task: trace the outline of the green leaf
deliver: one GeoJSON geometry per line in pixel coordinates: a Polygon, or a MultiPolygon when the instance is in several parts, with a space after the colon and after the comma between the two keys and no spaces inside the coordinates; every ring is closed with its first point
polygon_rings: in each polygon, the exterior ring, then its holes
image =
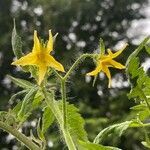
{"type": "Polygon", "coordinates": [[[132,88],[129,94],[128,93],[128,97],[129,99],[137,97],[135,98],[142,98],[143,96],[141,93],[141,91],[139,87],[137,86],[133,88],[132,88]]]}
{"type": "Polygon", "coordinates": [[[150,43],[146,45],[145,44],[145,48],[148,54],[150,54],[150,43]]]}
{"type": "Polygon", "coordinates": [[[144,120],[149,118],[150,111],[149,110],[146,104],[144,103],[142,103],[133,107],[131,107],[132,112],[137,114],[139,119],[142,121],[144,121],[144,120]]]}
{"type": "MultiPolygon", "coordinates": [[[[85,124],[84,120],[79,113],[79,110],[72,104],[68,104],[67,102],[67,123],[68,123],[67,125],[69,129],[69,132],[73,139],[76,144],[77,142],[77,140],[87,141],[88,140],[86,130],[85,132],[84,125],[85,124]]],[[[62,101],[59,102],[60,108],[61,112],[62,110],[62,101]]]]}
{"type": "Polygon", "coordinates": [[[18,92],[17,93],[12,95],[9,101],[10,103],[14,103],[12,102],[19,96],[28,92],[29,92],[28,88],[27,90],[23,90],[18,92]]]}
{"type": "Polygon", "coordinates": [[[6,116],[8,112],[4,111],[0,111],[0,120],[3,121],[6,119],[6,116]]]}
{"type": "Polygon", "coordinates": [[[133,121],[125,121],[125,122],[117,124],[112,125],[104,129],[98,134],[94,140],[94,143],[98,144],[99,143],[100,143],[107,138],[110,134],[114,134],[120,136],[123,134],[123,133],[129,126],[132,122],[133,121]]]}
{"type": "Polygon", "coordinates": [[[48,106],[44,108],[44,111],[42,119],[42,133],[45,134],[47,130],[51,125],[54,121],[54,116],[50,108],[48,106]]]}
{"type": "Polygon", "coordinates": [[[12,43],[12,47],[14,54],[17,58],[19,58],[23,55],[22,50],[22,44],[21,37],[17,34],[15,22],[15,18],[14,21],[14,27],[12,33],[12,37],[11,41],[12,43]]]}
{"type": "Polygon", "coordinates": [[[12,82],[16,84],[16,85],[25,89],[30,89],[34,87],[34,86],[35,85],[30,82],[26,80],[18,78],[13,77],[9,75],[8,74],[8,78],[10,78],[12,82]]]}
{"type": "Polygon", "coordinates": [[[35,95],[37,92],[37,88],[35,87],[33,88],[28,92],[30,93],[27,93],[23,100],[21,108],[19,112],[18,113],[18,118],[20,121],[24,121],[29,114],[31,113],[32,109],[32,103],[34,99],[35,95]]]}
{"type": "Polygon", "coordinates": [[[87,142],[79,141],[80,147],[81,150],[121,150],[121,149],[113,147],[105,146],[93,143],[87,142]]]}
{"type": "Polygon", "coordinates": [[[32,103],[32,109],[36,109],[37,107],[42,106],[40,105],[44,98],[43,97],[39,91],[37,91],[37,92],[32,103]]]}
{"type": "Polygon", "coordinates": [[[150,149],[150,142],[143,141],[141,142],[146,148],[150,149]]]}
{"type": "Polygon", "coordinates": [[[131,61],[133,58],[137,57],[137,56],[142,49],[143,49],[147,42],[150,38],[150,37],[146,37],[140,44],[137,48],[128,58],[126,64],[127,67],[128,65],[131,61]]]}
{"type": "Polygon", "coordinates": [[[45,138],[40,126],[41,118],[38,120],[37,129],[37,134],[40,140],[43,140],[41,141],[45,140],[45,138]]]}
{"type": "Polygon", "coordinates": [[[104,55],[105,53],[105,46],[104,42],[102,38],[100,38],[100,44],[99,42],[100,51],[100,55],[104,55]]]}
{"type": "Polygon", "coordinates": [[[128,71],[127,69],[128,74],[131,74],[131,78],[133,78],[139,75],[139,68],[138,70],[139,66],[140,62],[139,63],[139,58],[137,57],[132,58],[132,60],[128,65],[128,69],[127,67],[128,71]]]}
{"type": "Polygon", "coordinates": [[[21,100],[20,102],[18,102],[16,106],[10,111],[17,117],[18,114],[21,108],[22,104],[21,100]]]}
{"type": "Polygon", "coordinates": [[[142,111],[146,109],[147,108],[146,104],[143,103],[132,107],[130,108],[133,110],[138,111],[142,111]]]}

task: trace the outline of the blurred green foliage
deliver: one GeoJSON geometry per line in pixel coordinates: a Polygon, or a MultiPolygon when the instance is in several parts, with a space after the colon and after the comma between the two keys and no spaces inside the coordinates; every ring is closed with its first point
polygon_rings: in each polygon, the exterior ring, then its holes
{"type": "MultiPolygon", "coordinates": [[[[132,40],[126,34],[131,24],[131,20],[138,19],[145,17],[138,12],[142,7],[148,3],[147,0],[88,0],[0,0],[0,46],[1,44],[0,53],[0,99],[0,110],[8,110],[13,104],[8,104],[8,100],[12,94],[17,92],[18,89],[12,84],[6,74],[10,74],[16,77],[23,77],[27,79],[29,78],[29,74],[22,73],[17,69],[10,65],[14,57],[11,45],[11,34],[13,27],[13,18],[15,18],[18,32],[22,38],[23,42],[23,52],[27,53],[31,50],[33,43],[32,37],[34,29],[36,29],[41,37],[46,39],[48,31],[51,28],[53,33],[59,33],[56,41],[54,54],[57,59],[68,69],[76,58],[83,53],[89,52],[91,53],[97,50],[99,43],[99,38],[101,37],[105,40],[106,47],[114,47],[117,42],[123,40],[127,41],[130,45],[128,49],[119,57],[123,64],[124,63],[134,47],[130,41],[132,40]],[[136,3],[139,7],[136,8],[132,7],[136,3]]],[[[105,127],[107,126],[129,118],[130,107],[133,106],[134,102],[129,100],[126,95],[130,88],[129,86],[124,86],[123,83],[127,80],[124,71],[121,71],[117,75],[116,70],[112,70],[112,76],[114,76],[117,81],[121,81],[121,86],[110,89],[107,88],[107,79],[101,74],[96,82],[95,87],[92,87],[92,82],[91,78],[86,78],[85,73],[93,69],[95,65],[88,59],[78,67],[76,73],[73,73],[68,84],[70,88],[68,91],[68,101],[78,106],[83,117],[86,118],[86,129],[89,134],[89,138],[92,142],[95,136],[105,127]]],[[[139,130],[130,130],[123,136],[119,140],[114,138],[105,142],[107,144],[119,147],[125,149],[134,149],[132,150],[144,149],[137,139],[141,135],[139,130]]],[[[4,148],[12,149],[14,142],[13,140],[9,141],[6,133],[0,131],[0,149],[4,148]]],[[[53,149],[62,149],[62,140],[54,136],[52,132],[59,132],[55,125],[50,131],[50,138],[54,143],[53,149]]],[[[29,126],[24,127],[23,131],[26,133],[28,128],[33,128],[31,122],[29,126]]],[[[28,119],[32,122],[32,116],[28,119]]],[[[60,95],[59,90],[58,92],[58,98],[60,95]]]]}

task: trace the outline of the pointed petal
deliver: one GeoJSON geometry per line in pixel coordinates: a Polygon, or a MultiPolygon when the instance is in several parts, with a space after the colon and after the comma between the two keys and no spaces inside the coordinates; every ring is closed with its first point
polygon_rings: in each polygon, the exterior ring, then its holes
{"type": "Polygon", "coordinates": [[[109,70],[107,66],[103,66],[102,69],[103,72],[105,73],[109,80],[108,88],[112,87],[111,86],[111,75],[109,70]]]}
{"type": "Polygon", "coordinates": [[[51,56],[50,55],[46,55],[46,59],[47,63],[46,61],[47,64],[46,65],[51,67],[59,71],[65,72],[64,67],[61,65],[63,64],[61,64],[57,61],[51,56]]]}
{"type": "Polygon", "coordinates": [[[47,66],[43,65],[40,65],[39,68],[39,72],[38,77],[39,75],[38,84],[40,85],[44,79],[45,75],[47,71],[47,66]]]}
{"type": "Polygon", "coordinates": [[[90,72],[85,75],[93,76],[97,75],[101,70],[102,68],[101,64],[97,66],[96,69],[91,72],[90,72]]]}
{"type": "Polygon", "coordinates": [[[49,39],[47,44],[47,48],[46,46],[47,49],[47,52],[50,53],[53,49],[53,38],[51,30],[49,30],[49,39]]]}
{"type": "Polygon", "coordinates": [[[112,54],[111,49],[107,49],[108,54],[111,56],[113,55],[113,52],[112,54]]]}
{"type": "Polygon", "coordinates": [[[120,55],[123,51],[128,45],[127,43],[122,49],[118,51],[113,54],[112,53],[112,58],[115,58],[120,55]]]}
{"type": "Polygon", "coordinates": [[[12,63],[12,65],[23,65],[21,66],[30,65],[36,65],[36,55],[32,53],[27,54],[26,56],[24,56],[12,63]]]}
{"type": "Polygon", "coordinates": [[[109,63],[115,68],[120,69],[124,69],[126,67],[120,63],[117,62],[113,60],[110,60],[109,63]]]}
{"type": "Polygon", "coordinates": [[[40,44],[39,40],[37,36],[37,32],[38,31],[34,30],[34,44],[32,52],[36,52],[35,53],[40,51],[40,44]]]}

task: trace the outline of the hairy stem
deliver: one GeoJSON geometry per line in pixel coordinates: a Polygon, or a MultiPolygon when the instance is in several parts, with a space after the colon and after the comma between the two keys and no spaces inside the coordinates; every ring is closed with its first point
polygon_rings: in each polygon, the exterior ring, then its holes
{"type": "Polygon", "coordinates": [[[61,82],[61,90],[62,96],[63,106],[63,110],[62,108],[63,112],[63,123],[64,129],[68,128],[66,127],[67,123],[66,124],[67,120],[67,112],[66,99],[66,89],[65,80],[62,79],[61,82]]]}
{"type": "Polygon", "coordinates": [[[63,80],[67,80],[67,79],[71,73],[80,62],[87,57],[92,57],[95,55],[93,54],[84,54],[80,56],[74,63],[71,67],[63,78],[65,79],[63,80]]]}
{"type": "MultiPolygon", "coordinates": [[[[53,71],[58,78],[59,80],[60,78],[61,84],[61,92],[63,104],[62,107],[62,112],[63,116],[61,119],[61,113],[58,107],[56,111],[55,106],[55,105],[53,102],[54,105],[49,105],[54,114],[57,119],[57,120],[60,125],[61,130],[63,134],[67,145],[69,149],[70,150],[76,150],[76,148],[71,136],[70,135],[67,125],[67,112],[66,95],[66,82],[68,78],[71,73],[80,62],[87,57],[93,57],[96,55],[92,54],[84,54],[80,56],[74,63],[63,78],[57,71],[53,70],[53,71]],[[58,112],[59,110],[59,114],[58,112]]],[[[44,89],[43,92],[44,96],[46,100],[47,102],[48,100],[46,89],[44,89]]]]}
{"type": "Polygon", "coordinates": [[[40,148],[33,142],[32,141],[32,140],[27,137],[23,134],[21,133],[17,130],[1,121],[0,122],[0,128],[5,131],[13,135],[18,141],[22,142],[25,146],[31,150],[41,150],[41,148],[40,148]]]}
{"type": "Polygon", "coordinates": [[[43,86],[42,91],[47,104],[50,108],[56,118],[57,121],[59,125],[60,129],[63,134],[63,136],[67,145],[69,150],[77,150],[74,142],[73,141],[73,140],[68,130],[66,129],[68,128],[64,128],[64,122],[63,118],[62,113],[60,110],[60,109],[57,104],[55,100],[50,97],[52,96],[48,95],[49,93],[48,94],[46,90],[43,86]]]}

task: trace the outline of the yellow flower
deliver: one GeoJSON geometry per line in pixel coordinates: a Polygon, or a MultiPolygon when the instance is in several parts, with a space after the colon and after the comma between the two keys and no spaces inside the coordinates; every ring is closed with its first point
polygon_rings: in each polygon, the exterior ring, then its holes
{"type": "Polygon", "coordinates": [[[96,76],[99,72],[103,71],[106,75],[108,77],[109,81],[108,87],[110,88],[111,86],[111,75],[109,69],[109,67],[111,67],[119,69],[124,69],[125,67],[125,66],[119,63],[114,60],[113,59],[120,55],[125,48],[126,48],[127,44],[126,44],[123,49],[120,50],[114,53],[112,53],[110,49],[108,49],[108,53],[107,55],[103,54],[99,55],[99,57],[97,61],[97,65],[96,69],[91,72],[87,73],[87,75],[94,76],[96,76]]]}
{"type": "Polygon", "coordinates": [[[38,84],[40,85],[44,78],[48,68],[49,67],[55,68],[56,70],[64,72],[64,67],[51,56],[50,53],[53,49],[53,37],[50,29],[49,32],[49,39],[47,43],[48,44],[44,44],[40,42],[37,36],[37,32],[35,29],[34,34],[34,45],[31,53],[30,53],[25,56],[24,56],[12,63],[12,65],[19,65],[24,66],[29,65],[33,65],[38,67],[38,84]]]}

